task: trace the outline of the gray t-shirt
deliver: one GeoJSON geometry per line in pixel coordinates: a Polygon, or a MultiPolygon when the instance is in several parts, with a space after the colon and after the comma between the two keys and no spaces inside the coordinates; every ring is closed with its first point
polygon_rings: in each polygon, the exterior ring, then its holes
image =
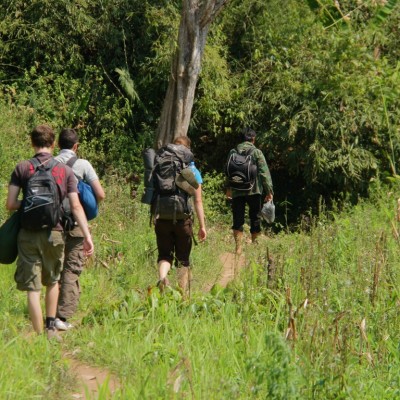
{"type": "MultiPolygon", "coordinates": [[[[98,176],[89,161],[82,159],[78,158],[74,164],[72,168],[75,175],[78,179],[83,180],[90,184],[92,181],[99,180],[98,176]]],[[[76,156],[75,152],[71,150],[67,149],[62,149],[55,159],[65,164],[67,163],[70,158],[76,156]]]]}

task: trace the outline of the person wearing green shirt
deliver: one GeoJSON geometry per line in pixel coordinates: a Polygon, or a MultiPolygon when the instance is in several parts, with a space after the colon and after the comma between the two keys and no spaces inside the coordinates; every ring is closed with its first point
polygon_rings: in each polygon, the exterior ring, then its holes
{"type": "Polygon", "coordinates": [[[233,223],[232,228],[236,246],[235,250],[237,255],[242,254],[242,247],[243,227],[245,220],[245,215],[246,203],[249,207],[250,229],[252,242],[255,242],[261,231],[261,219],[259,215],[262,207],[263,203],[273,199],[273,185],[271,175],[265,158],[261,150],[255,146],[256,132],[250,128],[245,128],[242,132],[242,142],[236,148],[231,150],[228,156],[228,160],[233,152],[244,153],[249,151],[257,166],[257,175],[255,183],[249,191],[238,191],[228,186],[227,193],[228,199],[232,199],[232,206],[233,223]]]}

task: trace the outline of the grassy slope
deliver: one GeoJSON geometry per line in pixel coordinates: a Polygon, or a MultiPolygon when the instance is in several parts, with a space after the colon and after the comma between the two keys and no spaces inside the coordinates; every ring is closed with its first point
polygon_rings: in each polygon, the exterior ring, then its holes
{"type": "MultiPolygon", "coordinates": [[[[96,256],[89,264],[81,279],[83,290],[79,312],[75,320],[79,328],[66,334],[62,346],[50,344],[44,338],[28,335],[31,329],[27,316],[24,294],[15,290],[13,280],[14,266],[1,266],[0,319],[0,398],[45,398],[55,395],[63,399],[64,388],[74,384],[68,374],[69,364],[62,357],[62,352],[75,350],[78,357],[91,363],[107,367],[121,378],[123,389],[113,397],[126,399],[185,398],[209,399],[286,398],[364,398],[396,398],[399,394],[399,312],[398,244],[393,235],[395,194],[380,190],[374,201],[364,203],[349,211],[312,221],[308,231],[262,238],[258,246],[246,246],[247,267],[238,279],[225,290],[213,289],[211,293],[204,293],[203,288],[215,279],[221,268],[218,256],[233,247],[228,224],[209,225],[209,240],[195,248],[193,253],[194,281],[191,301],[183,301],[178,292],[172,291],[161,299],[156,290],[148,290],[156,281],[156,253],[154,233],[149,225],[146,207],[129,198],[129,189],[124,182],[117,182],[109,177],[105,183],[108,197],[101,210],[101,215],[92,225],[96,247],[96,256]],[[267,248],[274,258],[275,271],[274,280],[267,278],[266,259],[267,248]],[[290,314],[296,331],[296,340],[285,340],[290,314]]],[[[11,164],[10,143],[16,142],[12,135],[25,129],[22,118],[15,120],[9,115],[0,119],[1,157],[11,164]]],[[[7,165],[8,172],[1,170],[2,205],[7,176],[13,168],[7,165]]],[[[19,157],[30,153],[25,140],[20,138],[19,157]]]]}

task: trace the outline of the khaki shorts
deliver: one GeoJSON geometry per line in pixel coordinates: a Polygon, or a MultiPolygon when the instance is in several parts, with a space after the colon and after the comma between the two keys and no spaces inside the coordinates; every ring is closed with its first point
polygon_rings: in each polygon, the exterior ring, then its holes
{"type": "Polygon", "coordinates": [[[50,286],[59,281],[62,269],[64,256],[64,237],[62,232],[58,231],[32,231],[21,229],[18,236],[18,251],[17,268],[14,277],[17,284],[17,289],[23,291],[37,291],[41,290],[42,286],[50,286]]]}

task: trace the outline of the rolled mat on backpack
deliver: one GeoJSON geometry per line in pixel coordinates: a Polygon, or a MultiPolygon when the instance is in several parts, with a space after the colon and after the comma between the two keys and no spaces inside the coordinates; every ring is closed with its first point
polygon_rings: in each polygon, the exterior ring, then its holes
{"type": "Polygon", "coordinates": [[[194,196],[197,188],[199,187],[199,183],[197,181],[193,172],[190,168],[184,168],[179,175],[178,174],[175,180],[176,184],[176,185],[187,193],[192,196],[194,196]]]}
{"type": "Polygon", "coordinates": [[[153,170],[154,166],[155,155],[155,150],[152,148],[147,148],[142,152],[143,159],[144,169],[145,167],[144,174],[144,192],[140,201],[145,204],[151,204],[153,199],[154,189],[152,177],[153,170]]]}
{"type": "Polygon", "coordinates": [[[188,167],[181,170],[181,174],[186,181],[195,189],[199,188],[199,184],[193,171],[190,167],[188,167]]]}
{"type": "Polygon", "coordinates": [[[17,243],[18,233],[20,229],[20,212],[14,212],[4,223],[0,228],[0,264],[12,264],[16,259],[18,254],[18,250],[17,243]]]}

